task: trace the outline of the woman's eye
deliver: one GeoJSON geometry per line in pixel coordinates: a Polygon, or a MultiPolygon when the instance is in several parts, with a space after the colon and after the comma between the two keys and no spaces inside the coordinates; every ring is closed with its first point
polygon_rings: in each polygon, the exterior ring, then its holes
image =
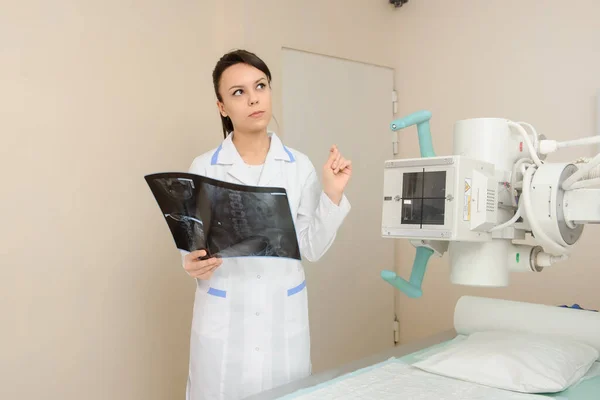
{"type": "Polygon", "coordinates": [[[263,83],[259,83],[261,84],[258,84],[257,88],[261,89],[265,87],[266,85],[263,83]]]}
{"type": "Polygon", "coordinates": [[[237,96],[242,94],[242,90],[240,89],[239,89],[234,92],[233,93],[234,96],[237,96]]]}

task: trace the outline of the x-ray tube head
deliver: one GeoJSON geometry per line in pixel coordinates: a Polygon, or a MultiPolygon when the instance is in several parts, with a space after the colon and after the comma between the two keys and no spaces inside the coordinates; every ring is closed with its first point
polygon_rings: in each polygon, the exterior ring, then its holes
{"type": "MultiPolygon", "coordinates": [[[[600,192],[597,175],[600,168],[600,154],[579,166],[569,163],[549,163],[541,148],[549,148],[548,141],[529,124],[501,118],[481,118],[460,120],[454,125],[453,155],[443,156],[434,154],[429,125],[431,112],[420,111],[391,122],[393,132],[416,125],[421,153],[421,158],[396,159],[385,161],[381,232],[383,237],[408,239],[417,249],[409,281],[399,277],[392,271],[382,270],[382,278],[410,297],[418,297],[422,294],[421,285],[429,257],[449,253],[452,284],[491,287],[508,286],[510,272],[537,272],[568,257],[573,247],[582,235],[584,224],[600,223],[600,192]],[[512,240],[524,240],[530,233],[536,245],[516,244],[512,240]]],[[[577,142],[593,143],[588,139],[577,142]]]]}

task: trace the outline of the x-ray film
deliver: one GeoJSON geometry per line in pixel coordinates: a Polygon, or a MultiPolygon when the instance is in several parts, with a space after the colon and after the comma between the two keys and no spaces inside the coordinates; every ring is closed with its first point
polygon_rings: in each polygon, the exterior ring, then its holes
{"type": "Polygon", "coordinates": [[[282,188],[246,186],[226,182],[188,173],[160,173],[144,176],[163,214],[178,249],[184,250],[189,252],[202,249],[206,250],[209,257],[244,257],[259,256],[301,259],[294,223],[290,209],[286,190],[282,188]]]}

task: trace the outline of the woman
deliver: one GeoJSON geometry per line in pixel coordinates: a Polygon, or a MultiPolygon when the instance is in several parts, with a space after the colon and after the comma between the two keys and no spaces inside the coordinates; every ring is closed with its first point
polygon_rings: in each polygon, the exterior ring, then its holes
{"type": "MultiPolygon", "coordinates": [[[[239,399],[311,375],[307,296],[303,266],[298,260],[283,257],[207,258],[203,250],[184,255],[184,268],[197,281],[191,337],[189,378],[187,388],[187,400],[239,399]]],[[[302,257],[310,261],[318,260],[332,245],[337,231],[351,208],[344,191],[351,175],[351,162],[343,157],[335,145],[330,148],[328,160],[323,167],[321,188],[316,170],[306,155],[284,146],[276,134],[266,130],[271,118],[271,74],[264,62],[254,54],[241,50],[226,54],[218,62],[213,73],[213,81],[225,139],[219,147],[195,158],[189,172],[229,182],[257,186],[284,187],[287,191],[302,257]]]]}

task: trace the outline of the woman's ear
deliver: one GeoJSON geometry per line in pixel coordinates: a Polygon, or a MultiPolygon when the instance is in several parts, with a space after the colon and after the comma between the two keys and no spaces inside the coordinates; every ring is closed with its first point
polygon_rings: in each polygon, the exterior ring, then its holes
{"type": "Polygon", "coordinates": [[[221,115],[224,117],[227,117],[227,114],[224,108],[224,104],[222,102],[218,101],[217,102],[217,106],[221,115]]]}

